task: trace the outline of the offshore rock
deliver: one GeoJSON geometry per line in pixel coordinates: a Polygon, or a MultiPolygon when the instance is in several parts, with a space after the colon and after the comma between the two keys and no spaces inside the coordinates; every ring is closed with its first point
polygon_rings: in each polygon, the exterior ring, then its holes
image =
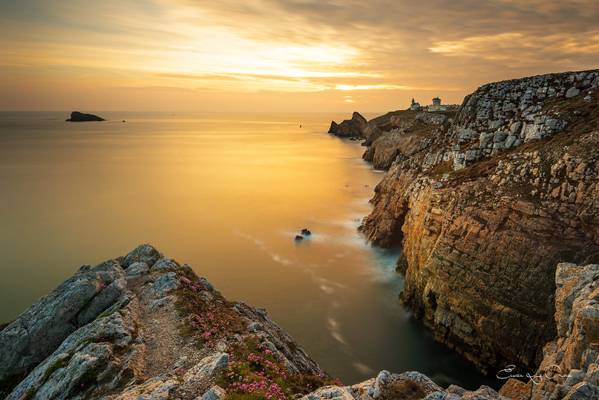
{"type": "Polygon", "coordinates": [[[332,121],[329,131],[329,133],[333,134],[336,136],[346,138],[362,138],[364,134],[364,130],[367,125],[367,121],[362,115],[357,112],[354,112],[351,119],[345,120],[338,124],[334,121],[332,121]]]}
{"type": "Polygon", "coordinates": [[[86,122],[101,121],[105,121],[105,119],[93,114],[88,114],[75,111],[71,113],[70,118],[66,119],[66,121],[71,122],[86,122]]]}

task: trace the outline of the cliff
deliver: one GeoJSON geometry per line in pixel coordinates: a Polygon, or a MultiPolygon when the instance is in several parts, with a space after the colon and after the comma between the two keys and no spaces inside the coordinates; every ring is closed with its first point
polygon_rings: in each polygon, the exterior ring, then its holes
{"type": "MultiPolygon", "coordinates": [[[[397,268],[406,276],[401,300],[431,327],[437,339],[460,352],[484,370],[508,364],[534,369],[541,362],[543,345],[555,336],[556,328],[553,320],[556,265],[560,262],[588,263],[597,261],[599,254],[599,151],[599,70],[538,76],[485,85],[466,98],[457,115],[449,115],[437,128],[430,122],[422,129],[382,132],[370,145],[365,158],[375,161],[378,153],[384,161],[378,165],[389,170],[375,190],[372,213],[364,220],[361,229],[372,242],[381,246],[401,246],[404,251],[397,268]]],[[[405,116],[395,116],[394,126],[412,124],[415,117],[404,111],[405,116]]],[[[382,129],[376,122],[373,128],[382,129]]]]}
{"type": "Polygon", "coordinates": [[[504,376],[517,376],[526,380],[509,379],[500,390],[502,394],[518,400],[574,399],[599,399],[599,307],[597,300],[599,293],[599,265],[593,264],[586,266],[564,263],[557,266],[555,279],[557,287],[555,297],[555,322],[557,326],[557,336],[543,347],[544,357],[537,371],[532,373],[514,370],[513,365],[500,372],[504,376]]]}

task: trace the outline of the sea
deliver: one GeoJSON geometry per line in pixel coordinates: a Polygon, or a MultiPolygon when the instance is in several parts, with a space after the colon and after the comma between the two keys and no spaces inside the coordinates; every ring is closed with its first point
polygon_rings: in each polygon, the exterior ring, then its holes
{"type": "Polygon", "coordinates": [[[385,250],[371,247],[357,231],[361,219],[369,213],[375,186],[384,176],[360,158],[365,149],[357,142],[339,139],[326,133],[331,119],[341,120],[348,115],[331,113],[294,114],[98,112],[107,122],[65,123],[70,112],[1,112],[0,121],[0,322],[9,322],[85,264],[93,265],[126,253],[141,243],[150,243],[165,254],[192,266],[197,274],[206,278],[228,298],[263,308],[330,374],[349,385],[374,376],[380,371],[421,371],[441,385],[456,384],[472,389],[484,383],[496,386],[501,383],[486,377],[458,355],[433,340],[432,334],[397,300],[404,282],[394,268],[401,249],[385,250]],[[300,242],[294,239],[304,227],[313,233],[300,242]]]}

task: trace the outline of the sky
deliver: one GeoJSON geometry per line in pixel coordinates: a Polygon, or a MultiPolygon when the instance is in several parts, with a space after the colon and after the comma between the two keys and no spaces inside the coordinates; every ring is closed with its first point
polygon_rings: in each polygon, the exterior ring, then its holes
{"type": "Polygon", "coordinates": [[[65,111],[231,111],[300,112],[352,111],[375,112],[407,108],[412,97],[426,105],[437,95],[446,103],[462,103],[463,97],[484,83],[543,73],[599,68],[599,0],[426,0],[240,0],[105,0],[97,3],[83,0],[0,0],[0,110],[65,111]]]}

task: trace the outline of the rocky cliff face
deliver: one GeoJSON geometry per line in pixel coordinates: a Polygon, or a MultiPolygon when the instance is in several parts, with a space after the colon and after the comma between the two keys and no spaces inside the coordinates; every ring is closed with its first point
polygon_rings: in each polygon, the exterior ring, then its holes
{"type": "Polygon", "coordinates": [[[517,147],[523,143],[546,138],[563,131],[567,127],[569,116],[552,107],[555,103],[560,103],[562,99],[585,97],[599,86],[599,71],[584,71],[575,73],[550,74],[488,84],[483,86],[466,98],[452,127],[453,141],[450,156],[453,160],[455,169],[462,168],[477,161],[497,154],[503,150],[517,147]]]}
{"type": "Polygon", "coordinates": [[[579,73],[556,74],[485,85],[468,97],[448,128],[429,129],[425,141],[407,151],[403,143],[417,140],[416,132],[380,134],[368,151],[382,154],[393,153],[389,170],[375,191],[374,209],[360,228],[373,243],[383,246],[402,245],[403,255],[397,267],[405,274],[405,288],[401,297],[432,329],[437,339],[456,349],[484,369],[515,363],[533,370],[541,360],[541,347],[555,336],[554,310],[555,266],[560,262],[595,263],[599,255],[599,160],[599,70],[579,73]],[[381,149],[372,149],[377,140],[386,140],[392,143],[381,142],[381,149]],[[401,146],[402,150],[394,153],[391,149],[401,146]]]}
{"type": "Polygon", "coordinates": [[[544,357],[537,371],[525,373],[510,366],[501,372],[501,376],[518,376],[521,380],[509,379],[499,392],[509,397],[520,400],[541,400],[552,399],[582,400],[599,398],[599,307],[597,303],[599,296],[599,265],[593,264],[586,266],[564,263],[558,265],[556,270],[555,321],[557,328],[557,336],[543,347],[544,357]]]}
{"type": "Polygon", "coordinates": [[[529,385],[532,399],[537,400],[550,398],[579,399],[599,398],[599,303],[599,264],[581,266],[567,263],[558,265],[556,272],[555,320],[557,327],[557,337],[543,348],[544,358],[534,378],[535,382],[529,385]]]}

